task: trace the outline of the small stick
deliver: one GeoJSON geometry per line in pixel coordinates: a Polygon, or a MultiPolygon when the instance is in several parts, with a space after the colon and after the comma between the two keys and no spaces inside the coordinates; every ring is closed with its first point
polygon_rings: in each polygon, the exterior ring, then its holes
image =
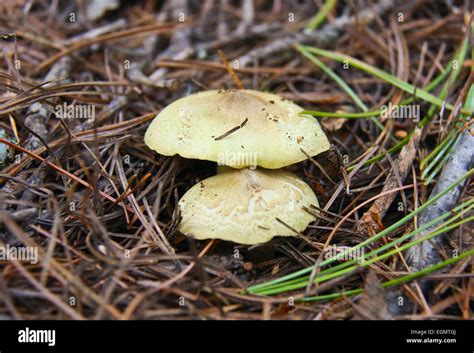
{"type": "Polygon", "coordinates": [[[246,118],[240,125],[236,126],[223,134],[213,139],[216,141],[220,140],[228,136],[238,130],[244,127],[248,121],[248,118],[246,118]]]}
{"type": "MultiPolygon", "coordinates": [[[[474,165],[474,138],[471,130],[464,130],[460,140],[454,149],[450,153],[448,161],[439,177],[436,185],[432,190],[429,198],[433,197],[449,186],[460,175],[472,169],[474,165]]],[[[440,250],[446,238],[445,233],[438,236],[420,243],[407,250],[406,258],[412,273],[429,267],[441,261],[440,250]]],[[[454,189],[439,199],[427,209],[421,213],[419,217],[418,226],[424,225],[444,213],[450,210],[458,204],[461,197],[463,189],[468,181],[465,180],[454,189]]],[[[399,315],[413,311],[413,303],[409,302],[402,306],[397,305],[400,297],[404,297],[404,295],[398,288],[389,292],[389,305],[392,315],[399,315]]],[[[425,279],[419,281],[422,293],[426,294],[430,287],[430,282],[425,279]]],[[[438,224],[432,226],[428,229],[420,232],[414,236],[414,241],[423,237],[431,230],[440,225],[438,224]]]]}
{"type": "MultiPolygon", "coordinates": [[[[56,171],[72,179],[78,183],[93,191],[94,191],[94,187],[92,185],[73,174],[56,165],[24,148],[4,139],[0,138],[0,142],[20,151],[37,160],[47,165],[52,168],[56,171]]],[[[122,202],[117,202],[117,200],[103,191],[99,190],[98,192],[101,196],[115,204],[116,203],[122,206],[126,207],[127,210],[133,213],[136,211],[126,205],[122,202]]]]}
{"type": "Polygon", "coordinates": [[[332,184],[337,185],[337,183],[330,177],[322,166],[321,164],[320,164],[311,156],[306,151],[301,148],[300,147],[300,151],[305,154],[308,159],[319,168],[319,169],[323,174],[332,184]]]}
{"type": "Polygon", "coordinates": [[[132,189],[131,186],[132,181],[136,179],[135,175],[130,179],[126,190],[118,197],[114,203],[115,204],[117,204],[122,201],[130,195],[136,190],[144,184],[152,175],[151,173],[147,173],[132,189]]]}
{"type": "MultiPolygon", "coordinates": [[[[407,175],[414,161],[421,136],[421,129],[416,128],[413,135],[408,144],[403,147],[401,151],[384,183],[384,186],[382,192],[390,190],[396,187],[400,187],[407,175]]],[[[359,223],[358,228],[366,234],[378,224],[381,225],[381,220],[386,214],[391,205],[395,199],[396,194],[391,193],[377,199],[364,214],[359,223]]]]}
{"type": "Polygon", "coordinates": [[[218,53],[227,70],[235,84],[239,89],[244,89],[244,88],[235,71],[231,65],[229,63],[224,53],[220,50],[219,49],[218,53]]]}

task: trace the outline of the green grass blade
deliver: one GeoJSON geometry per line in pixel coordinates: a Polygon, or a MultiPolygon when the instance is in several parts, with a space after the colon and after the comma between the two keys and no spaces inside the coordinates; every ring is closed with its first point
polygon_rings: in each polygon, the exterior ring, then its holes
{"type": "Polygon", "coordinates": [[[382,111],[372,111],[353,113],[335,113],[329,112],[315,111],[307,110],[300,113],[301,114],[311,115],[317,117],[338,118],[355,119],[372,117],[379,116],[381,112],[382,111]]]}
{"type": "MultiPolygon", "coordinates": [[[[368,110],[367,106],[363,102],[347,83],[339,76],[319,59],[310,53],[301,45],[297,44],[295,47],[299,52],[316,65],[320,68],[340,86],[350,97],[355,103],[362,111],[367,112],[368,110]]],[[[378,128],[382,130],[384,129],[383,123],[372,117],[371,119],[378,128]]]]}
{"type": "Polygon", "coordinates": [[[327,0],[324,5],[321,9],[314,17],[309,23],[307,26],[307,30],[312,31],[316,30],[324,21],[325,20],[328,13],[334,8],[337,3],[337,0],[327,0]]]}
{"type": "MultiPolygon", "coordinates": [[[[354,271],[358,267],[366,267],[378,261],[383,260],[398,253],[408,249],[420,243],[428,240],[440,234],[443,234],[456,228],[463,224],[474,221],[474,215],[461,221],[451,224],[452,220],[449,221],[424,236],[405,244],[400,247],[358,263],[338,271],[316,277],[313,283],[320,283],[342,276],[347,275],[354,271]]],[[[271,295],[307,287],[309,283],[309,279],[294,284],[277,288],[273,288],[258,292],[259,295],[271,295]]]]}
{"type": "Polygon", "coordinates": [[[453,138],[454,143],[447,145],[445,151],[441,151],[438,155],[428,167],[426,173],[422,173],[422,179],[424,179],[425,185],[427,185],[432,182],[432,181],[445,165],[449,159],[451,150],[457,145],[462,135],[458,134],[455,138],[453,138]],[[441,159],[434,170],[430,174],[426,176],[428,172],[436,163],[441,157],[441,159]]]}
{"type": "MultiPolygon", "coordinates": [[[[435,265],[417,272],[410,274],[382,283],[381,287],[386,288],[408,282],[419,277],[424,276],[431,273],[453,264],[463,259],[474,255],[474,249],[461,253],[459,256],[448,259],[435,265]]],[[[307,297],[300,300],[300,302],[304,302],[323,301],[332,299],[336,299],[344,297],[348,297],[359,294],[363,293],[365,291],[362,289],[355,289],[337,293],[333,293],[324,295],[320,295],[312,297],[307,297]]]]}
{"type": "Polygon", "coordinates": [[[355,102],[359,108],[365,112],[369,110],[367,107],[357,95],[347,84],[347,83],[332,70],[320,60],[309,52],[305,47],[300,45],[296,45],[296,49],[303,55],[312,62],[320,68],[340,86],[351,98],[355,102]]]}
{"type": "MultiPolygon", "coordinates": [[[[436,225],[454,213],[458,213],[457,214],[442,224],[439,225],[431,231],[437,232],[434,236],[446,231],[446,227],[474,208],[474,199],[472,199],[439,216],[427,223],[409,233],[390,242],[366,254],[363,254],[361,260],[353,259],[337,265],[322,271],[318,275],[318,281],[315,283],[319,283],[322,276],[339,271],[343,269],[367,260],[372,257],[411,238],[420,232],[436,225]]],[[[259,291],[253,292],[257,294],[275,294],[286,291],[290,285],[295,289],[302,288],[308,285],[309,276],[304,277],[282,283],[263,290],[265,292],[259,291]],[[266,292],[271,289],[273,293],[266,292]],[[300,286],[294,286],[298,284],[300,286]]],[[[394,254],[404,249],[399,248],[394,250],[394,254]]],[[[385,257],[392,255],[393,253],[389,254],[385,253],[385,257]]],[[[355,269],[354,265],[351,269],[355,269]]]]}
{"type": "MultiPolygon", "coordinates": [[[[375,67],[367,64],[362,61],[341,53],[325,50],[319,48],[304,46],[304,49],[309,52],[315,54],[329,58],[336,61],[349,64],[357,68],[383,80],[404,91],[410,94],[415,94],[417,98],[424,100],[438,107],[443,107],[443,101],[422,88],[416,88],[412,85],[402,80],[397,77],[375,67]]],[[[446,104],[445,108],[449,110],[453,109],[452,104],[446,104]]],[[[471,112],[465,111],[467,113],[471,112]]]]}
{"type": "MultiPolygon", "coordinates": [[[[320,266],[325,266],[347,255],[351,252],[355,250],[366,246],[389,234],[412,219],[418,214],[422,212],[446,194],[452,190],[464,180],[474,174],[474,170],[471,169],[445,189],[431,198],[425,203],[412,212],[385,229],[368,239],[330,259],[321,262],[320,266]]],[[[310,267],[302,269],[293,273],[274,280],[268,281],[248,288],[247,291],[251,292],[276,284],[302,276],[311,272],[314,266],[310,266],[310,267]]]]}

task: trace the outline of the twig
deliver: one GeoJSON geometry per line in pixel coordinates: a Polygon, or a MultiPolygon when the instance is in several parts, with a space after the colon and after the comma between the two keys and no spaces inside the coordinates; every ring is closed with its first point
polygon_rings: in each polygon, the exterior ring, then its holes
{"type": "Polygon", "coordinates": [[[344,16],[337,18],[333,23],[325,25],[321,30],[315,31],[304,31],[289,35],[280,39],[275,40],[263,47],[257,48],[242,56],[239,60],[241,66],[246,66],[254,62],[255,59],[261,59],[266,57],[270,57],[275,53],[284,51],[292,48],[297,43],[305,44],[306,43],[313,43],[319,46],[326,44],[338,37],[342,29],[350,25],[357,23],[369,23],[375,18],[375,14],[379,15],[389,10],[395,3],[391,0],[382,0],[371,8],[367,8],[360,11],[355,16],[344,16]]]}
{"type": "MultiPolygon", "coordinates": [[[[445,189],[462,175],[474,167],[474,136],[471,134],[474,130],[471,126],[471,131],[467,130],[463,131],[460,141],[450,153],[450,157],[441,174],[436,185],[431,192],[430,197],[436,195],[445,189]]],[[[438,236],[414,246],[407,251],[407,262],[412,271],[416,272],[439,263],[442,260],[439,251],[443,244],[446,235],[442,234],[438,236]]],[[[444,196],[419,215],[419,226],[424,225],[444,213],[449,211],[458,204],[466,180],[444,196]]],[[[409,313],[413,310],[413,305],[399,289],[390,292],[389,301],[389,309],[392,315],[397,315],[409,313]],[[399,301],[407,305],[398,305],[399,301]]],[[[423,231],[416,234],[414,241],[423,237],[440,225],[436,224],[431,227],[423,231]]],[[[420,286],[425,295],[430,287],[430,282],[426,280],[419,280],[420,286]]]]}
{"type": "MultiPolygon", "coordinates": [[[[399,183],[404,181],[414,161],[421,135],[421,130],[416,128],[408,144],[404,146],[399,155],[394,163],[394,166],[385,181],[382,192],[387,191],[400,186],[399,183]]],[[[367,233],[368,229],[374,229],[377,224],[382,220],[396,196],[396,194],[390,193],[376,200],[369,210],[364,213],[358,226],[359,229],[367,233]]]]}
{"type": "Polygon", "coordinates": [[[219,136],[214,138],[215,141],[217,141],[221,140],[226,137],[240,129],[244,127],[248,121],[248,118],[247,118],[239,125],[234,127],[223,134],[219,136]]]}

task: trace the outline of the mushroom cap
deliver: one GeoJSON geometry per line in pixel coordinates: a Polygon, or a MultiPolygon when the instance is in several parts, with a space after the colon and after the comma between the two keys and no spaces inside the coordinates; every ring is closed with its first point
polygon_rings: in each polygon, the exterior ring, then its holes
{"type": "Polygon", "coordinates": [[[281,168],[307,159],[307,155],[314,156],[329,149],[330,144],[316,119],[308,115],[298,115],[303,109],[292,102],[274,94],[249,90],[230,89],[232,90],[214,90],[197,93],[177,100],[166,107],[155,117],[145,134],[145,143],[152,149],[163,155],[171,156],[177,154],[185,158],[209,160],[235,168],[254,167],[259,166],[271,169],[281,168]]]}
{"type": "Polygon", "coordinates": [[[294,236],[298,235],[290,227],[299,232],[303,231],[316,218],[302,208],[312,205],[318,206],[317,198],[309,186],[295,175],[283,170],[269,170],[261,169],[251,170],[246,168],[241,170],[235,169],[208,178],[190,188],[179,202],[179,207],[182,218],[178,229],[184,234],[199,239],[217,238],[243,244],[255,244],[267,242],[275,236],[294,236]],[[277,218],[284,222],[287,226],[278,221],[277,218]]]}

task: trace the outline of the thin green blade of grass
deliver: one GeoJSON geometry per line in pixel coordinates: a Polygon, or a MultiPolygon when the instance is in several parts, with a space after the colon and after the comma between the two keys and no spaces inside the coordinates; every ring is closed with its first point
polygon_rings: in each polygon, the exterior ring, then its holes
{"type": "MultiPolygon", "coordinates": [[[[403,245],[401,247],[375,257],[346,268],[339,271],[316,277],[314,281],[315,284],[320,283],[349,274],[355,271],[357,267],[366,267],[376,262],[387,258],[400,252],[408,249],[424,241],[427,241],[440,234],[443,234],[456,228],[463,224],[474,221],[474,216],[473,216],[451,225],[445,226],[429,233],[425,236],[421,237],[418,239],[403,245]]],[[[309,284],[309,280],[306,280],[299,283],[276,289],[270,289],[257,293],[261,295],[272,295],[284,292],[305,288],[309,284]]]]}
{"type": "Polygon", "coordinates": [[[306,302],[325,301],[332,300],[341,298],[354,296],[359,294],[363,294],[364,290],[359,288],[357,289],[349,290],[337,293],[325,294],[314,296],[306,297],[299,300],[297,301],[300,302],[306,302]]]}
{"type": "MultiPolygon", "coordinates": [[[[430,183],[449,159],[446,157],[457,144],[460,138],[458,127],[457,127],[455,123],[448,135],[440,145],[439,145],[421,162],[420,167],[422,171],[422,179],[424,179],[426,184],[430,183]],[[437,166],[433,172],[428,175],[428,172],[436,166],[437,166]],[[454,137],[455,133],[459,136],[454,137]],[[428,163],[431,159],[432,161],[428,163]]],[[[456,60],[458,65],[451,64],[452,71],[449,79],[444,86],[439,97],[444,100],[445,100],[449,90],[449,87],[452,86],[458,77],[463,63],[467,54],[468,44],[468,38],[465,38],[461,47],[460,52],[456,60]]],[[[472,86],[468,92],[466,101],[464,106],[465,110],[472,111],[474,108],[474,89],[472,86]]],[[[429,114],[433,115],[435,111],[433,105],[428,113],[429,114]]],[[[463,114],[461,114],[461,120],[463,120],[463,114]]]]}
{"type": "Polygon", "coordinates": [[[444,148],[447,144],[452,143],[455,133],[454,131],[451,131],[441,143],[434,148],[432,152],[427,155],[421,162],[420,164],[420,168],[421,170],[425,170],[427,168],[426,164],[432,159],[436,157],[440,150],[444,148]]]}
{"type": "MultiPolygon", "coordinates": [[[[425,203],[396,222],[370,238],[347,250],[330,259],[321,262],[319,266],[324,266],[338,260],[338,259],[348,255],[355,250],[366,246],[389,234],[412,219],[417,215],[422,212],[446,194],[452,190],[464,180],[474,174],[474,170],[471,169],[455,181],[448,187],[431,198],[425,203]]],[[[311,272],[314,266],[310,266],[283,277],[262,283],[248,288],[247,291],[251,292],[256,290],[299,277],[311,272]]]]}
{"type": "MultiPolygon", "coordinates": [[[[473,109],[474,111],[474,86],[471,86],[467,94],[467,95],[465,103],[465,108],[472,111],[473,109]]],[[[472,116],[472,114],[465,114],[465,117],[468,118],[472,116]]]]}
{"type": "MultiPolygon", "coordinates": [[[[463,224],[474,221],[474,216],[469,217],[461,221],[451,224],[459,216],[449,220],[435,229],[431,231],[426,235],[387,252],[371,258],[369,259],[363,259],[363,261],[357,261],[353,265],[343,269],[323,275],[319,274],[319,276],[314,279],[314,283],[320,283],[349,274],[356,270],[357,267],[366,267],[378,261],[383,260],[412,247],[424,241],[427,241],[440,234],[443,234],[456,228],[463,224]]],[[[272,295],[284,292],[305,288],[310,283],[309,279],[286,286],[280,286],[277,288],[271,288],[258,292],[259,295],[272,295]]],[[[412,236],[420,231],[418,231],[410,235],[412,236]]]]}
{"type": "Polygon", "coordinates": [[[317,117],[338,118],[355,119],[372,117],[379,116],[381,112],[382,111],[372,111],[353,113],[339,113],[327,112],[319,111],[305,110],[300,113],[300,114],[311,115],[317,117]]]}
{"type": "MultiPolygon", "coordinates": [[[[406,92],[430,103],[438,107],[444,107],[449,110],[453,110],[455,108],[450,104],[444,104],[442,100],[423,89],[417,88],[393,75],[352,57],[341,53],[325,50],[318,48],[298,45],[298,47],[304,47],[305,50],[311,53],[326,57],[336,61],[344,63],[345,62],[363,71],[381,79],[406,92]]],[[[472,112],[464,110],[463,112],[467,114],[472,113],[472,112]]]]}
{"type": "Polygon", "coordinates": [[[368,108],[357,95],[344,80],[331,69],[320,60],[309,52],[305,47],[300,45],[296,45],[296,49],[303,55],[322,70],[338,84],[351,98],[355,102],[359,108],[365,112],[367,112],[368,108]]]}
{"type": "MultiPolygon", "coordinates": [[[[458,51],[456,58],[449,63],[449,74],[450,72],[449,78],[445,83],[440,92],[439,97],[444,103],[449,92],[449,88],[453,86],[453,84],[457,79],[459,75],[467,54],[469,45],[469,37],[466,35],[458,51]]],[[[436,113],[436,106],[431,106],[427,114],[427,115],[432,116],[436,113]]],[[[472,106],[470,110],[472,111],[472,106]]]]}
{"type": "Polygon", "coordinates": [[[422,174],[422,178],[424,181],[425,185],[430,184],[436,176],[442,169],[445,165],[449,159],[451,151],[458,143],[462,136],[463,135],[459,134],[453,139],[454,143],[447,145],[445,151],[441,151],[427,168],[427,171],[422,174]],[[436,167],[429,175],[428,173],[435,165],[436,167]],[[439,164],[438,162],[439,159],[439,164]]]}
{"type": "Polygon", "coordinates": [[[423,171],[421,176],[424,180],[426,176],[433,168],[441,158],[449,152],[452,146],[456,145],[461,135],[453,132],[445,138],[441,144],[437,146],[442,148],[436,148],[436,153],[432,155],[432,160],[426,165],[420,166],[420,168],[423,171]]]}
{"type": "MultiPolygon", "coordinates": [[[[456,52],[452,59],[437,77],[430,82],[424,89],[429,92],[438,86],[443,80],[449,76],[452,78],[456,79],[463,64],[466,56],[469,41],[466,36],[461,46],[456,52]],[[453,62],[459,63],[460,64],[454,67],[453,62]]],[[[377,116],[382,115],[382,110],[377,110],[358,113],[332,113],[326,112],[306,111],[305,113],[310,115],[322,117],[347,118],[353,118],[353,119],[377,116]]],[[[408,136],[396,143],[393,147],[389,148],[387,152],[391,154],[401,150],[402,147],[407,144],[414,132],[410,132],[408,136]]],[[[430,120],[435,113],[434,105],[432,105],[428,113],[421,121],[418,125],[422,127],[430,120]]],[[[369,165],[386,157],[385,153],[381,153],[366,161],[363,165],[369,165]]],[[[447,90],[448,84],[446,83],[441,92],[439,99],[444,100],[447,90]]],[[[415,97],[411,96],[403,101],[400,105],[403,106],[412,103],[415,97]]],[[[351,171],[356,166],[352,165],[347,168],[347,171],[351,171]]]]}
{"type": "MultiPolygon", "coordinates": [[[[333,279],[353,273],[358,267],[366,267],[376,262],[387,258],[397,253],[412,247],[420,243],[420,242],[428,240],[438,235],[454,229],[463,224],[470,222],[474,220],[474,216],[473,216],[451,225],[443,227],[431,232],[427,235],[414,241],[408,243],[399,248],[388,252],[363,262],[359,262],[356,264],[336,272],[334,272],[315,278],[314,283],[317,284],[333,279]]],[[[304,288],[309,284],[309,280],[303,281],[286,286],[281,286],[278,288],[272,288],[256,293],[260,295],[272,295],[304,288]]]]}
{"type": "MultiPolygon", "coordinates": [[[[370,252],[362,255],[362,261],[370,257],[378,254],[383,251],[393,247],[411,238],[420,232],[433,226],[444,220],[455,212],[463,210],[454,217],[440,226],[443,226],[454,221],[473,208],[474,200],[470,200],[456,207],[452,210],[448,211],[429,222],[401,237],[397,238],[382,246],[377,248],[370,252]]],[[[352,259],[319,272],[319,276],[338,271],[355,264],[361,260],[352,259]]],[[[305,276],[270,287],[273,289],[302,282],[307,279],[309,279],[309,276],[305,276]]],[[[253,293],[259,293],[258,291],[253,293]]]]}
{"type": "MultiPolygon", "coordinates": [[[[474,249],[469,250],[460,254],[456,257],[451,258],[432,266],[417,272],[410,274],[388,281],[382,283],[381,286],[385,288],[391,287],[397,285],[408,282],[419,277],[425,276],[431,273],[444,268],[457,262],[463,259],[474,255],[474,249]]],[[[344,297],[348,297],[360,294],[364,292],[364,289],[355,289],[337,293],[333,293],[324,295],[320,295],[311,297],[302,298],[299,302],[305,302],[322,301],[341,298],[344,297]]]]}
{"type": "MultiPolygon", "coordinates": [[[[302,112],[301,114],[306,114],[318,117],[339,118],[356,119],[361,118],[381,116],[383,110],[379,109],[379,110],[363,112],[353,113],[337,113],[321,111],[312,111],[310,110],[302,112]]],[[[442,71],[442,72],[435,77],[425,88],[426,91],[430,92],[438,86],[445,79],[449,76],[451,64],[450,62],[442,71]]],[[[414,97],[408,97],[401,102],[399,106],[404,106],[410,104],[414,101],[414,97]]],[[[457,54],[452,60],[458,60],[458,62],[460,58],[457,54]]]]}
{"type": "MultiPolygon", "coordinates": [[[[314,281],[314,283],[320,283],[349,274],[357,269],[357,267],[366,267],[378,261],[383,260],[402,251],[406,250],[424,241],[427,241],[440,234],[442,234],[457,228],[461,225],[467,223],[474,221],[474,216],[473,216],[451,225],[445,226],[429,233],[426,235],[415,240],[405,244],[399,248],[392,250],[363,262],[358,263],[358,265],[351,266],[340,271],[327,274],[324,276],[317,277],[314,281]]],[[[309,283],[309,281],[305,281],[287,288],[281,288],[277,291],[272,291],[275,293],[268,293],[271,291],[260,293],[264,295],[281,293],[281,291],[287,292],[286,291],[305,288],[309,283]]]]}
{"type": "MultiPolygon", "coordinates": [[[[410,132],[408,135],[398,142],[393,146],[387,149],[387,153],[392,154],[400,150],[406,145],[413,135],[413,132],[410,132]]],[[[381,153],[367,160],[363,165],[365,166],[369,165],[386,157],[386,153],[381,153]]],[[[357,164],[353,164],[345,169],[349,172],[353,170],[357,164]]]]}
{"type": "MultiPolygon", "coordinates": [[[[465,120],[469,118],[468,116],[461,116],[459,122],[453,126],[447,137],[443,141],[440,145],[436,147],[434,151],[423,160],[420,166],[422,170],[422,178],[428,185],[445,165],[449,158],[450,153],[458,143],[461,137],[461,129],[465,120]],[[428,175],[429,171],[435,167],[436,167],[433,172],[428,175]],[[433,160],[425,167],[426,163],[431,159],[433,160]]],[[[464,106],[468,110],[474,109],[474,86],[471,86],[468,92],[464,106]]]]}
{"type": "MultiPolygon", "coordinates": [[[[468,48],[468,41],[466,37],[462,44],[453,57],[443,69],[431,82],[427,84],[424,90],[430,92],[433,90],[449,76],[455,80],[459,74],[461,68],[464,62],[468,48]],[[458,63],[458,65],[454,66],[454,62],[458,63]]],[[[361,113],[338,113],[318,111],[305,111],[301,113],[312,115],[318,117],[341,118],[355,119],[382,115],[382,109],[372,111],[365,111],[361,113]]],[[[414,97],[410,96],[401,102],[399,106],[404,106],[410,104],[414,101],[414,97]]],[[[440,99],[443,100],[447,92],[448,84],[445,84],[440,94],[440,99]]],[[[469,110],[473,110],[474,107],[470,106],[469,110]]],[[[474,101],[474,96],[472,99],[467,101],[474,101]]]]}
{"type": "MultiPolygon", "coordinates": [[[[474,199],[471,199],[449,211],[448,211],[429,222],[401,237],[393,240],[390,242],[366,254],[362,253],[362,259],[352,259],[322,271],[318,275],[318,279],[325,275],[336,272],[366,260],[380,253],[385,250],[392,248],[401,243],[411,238],[420,232],[429,228],[437,224],[453,214],[456,213],[453,217],[436,227],[433,231],[437,231],[442,228],[448,226],[467,212],[474,208],[474,199]]],[[[289,281],[268,288],[266,292],[257,291],[253,293],[258,294],[269,294],[268,290],[273,290],[275,294],[286,290],[288,286],[299,284],[299,287],[294,289],[302,288],[308,285],[309,281],[309,276],[289,281]]],[[[402,251],[399,247],[395,252],[402,251]]]]}
{"type": "Polygon", "coordinates": [[[470,250],[460,254],[456,257],[451,258],[430,267],[402,277],[388,281],[388,282],[383,283],[383,287],[388,287],[400,284],[411,280],[417,278],[424,276],[430,273],[455,263],[460,260],[473,255],[474,253],[474,249],[470,250]]]}
{"type": "Polygon", "coordinates": [[[337,0],[327,0],[321,9],[314,17],[309,23],[306,28],[310,31],[314,31],[315,30],[323,23],[326,18],[327,14],[334,8],[337,3],[337,0]]]}
{"type": "MultiPolygon", "coordinates": [[[[368,108],[358,96],[346,82],[330,68],[326,65],[320,60],[316,57],[307,51],[304,47],[300,45],[296,45],[296,49],[304,56],[317,66],[338,84],[350,97],[355,103],[363,112],[367,112],[368,108]]],[[[385,128],[382,123],[373,117],[370,118],[378,128],[382,130],[385,128]]]]}
{"type": "MultiPolygon", "coordinates": [[[[442,73],[426,86],[425,90],[430,91],[433,89],[447,77],[449,76],[453,69],[452,62],[456,61],[460,64],[453,70],[458,70],[450,77],[456,79],[460,69],[465,59],[468,46],[468,41],[466,37],[461,46],[454,56],[450,63],[445,68],[442,73]]],[[[407,144],[414,132],[410,132],[407,136],[394,146],[387,150],[391,154],[400,150],[403,146],[407,144]]],[[[434,115],[436,111],[435,106],[432,104],[428,112],[418,124],[420,128],[426,125],[434,115]]],[[[381,160],[386,157],[384,153],[380,153],[366,161],[364,165],[370,165],[376,161],[381,160]]],[[[447,93],[448,82],[446,82],[440,93],[439,98],[444,101],[447,93]]],[[[413,97],[411,97],[404,102],[407,104],[413,102],[413,97]]],[[[349,166],[346,171],[351,171],[355,166],[349,166]]],[[[470,108],[471,112],[474,108],[472,105],[470,108]]],[[[473,99],[469,101],[474,101],[473,99]]]]}

